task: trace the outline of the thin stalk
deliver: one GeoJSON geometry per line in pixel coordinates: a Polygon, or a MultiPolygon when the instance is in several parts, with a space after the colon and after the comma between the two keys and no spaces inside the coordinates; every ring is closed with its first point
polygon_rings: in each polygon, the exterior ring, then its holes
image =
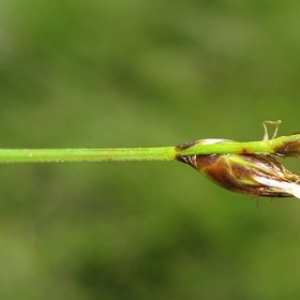
{"type": "Polygon", "coordinates": [[[32,163],[55,162],[93,162],[116,161],[167,161],[174,160],[176,155],[176,151],[174,147],[158,147],[156,148],[119,148],[87,149],[4,149],[0,150],[0,163],[32,163]]]}
{"type": "Polygon", "coordinates": [[[185,149],[180,151],[181,156],[199,155],[216,154],[237,154],[270,153],[268,154],[277,153],[281,153],[282,155],[286,155],[285,151],[291,151],[291,145],[293,144],[298,149],[292,149],[296,152],[300,150],[299,142],[300,140],[300,134],[293,135],[283,136],[269,140],[246,142],[238,142],[225,139],[223,143],[207,144],[202,144],[200,139],[198,144],[196,140],[194,145],[185,149]]]}
{"type": "Polygon", "coordinates": [[[89,149],[0,149],[0,163],[30,163],[53,162],[93,162],[116,161],[171,161],[176,159],[181,156],[220,154],[230,154],[273,153],[284,156],[291,156],[298,157],[300,152],[300,133],[295,135],[283,136],[269,140],[249,142],[237,142],[225,139],[222,143],[204,144],[198,141],[194,142],[190,147],[182,147],[182,145],[175,147],[136,148],[111,148],[89,149]]]}

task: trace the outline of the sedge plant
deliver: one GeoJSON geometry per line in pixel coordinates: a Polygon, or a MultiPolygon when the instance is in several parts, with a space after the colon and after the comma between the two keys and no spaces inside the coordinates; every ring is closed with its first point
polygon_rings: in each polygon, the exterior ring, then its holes
{"type": "Polygon", "coordinates": [[[270,197],[285,197],[294,196],[300,199],[300,176],[288,170],[275,159],[279,157],[300,157],[300,134],[294,134],[277,137],[280,120],[274,122],[268,121],[263,122],[264,136],[262,141],[240,142],[224,139],[202,139],[195,141],[181,144],[177,146],[169,147],[141,148],[111,148],[89,149],[0,149],[0,163],[25,163],[58,162],[99,162],[122,161],[178,161],[189,165],[222,187],[238,193],[270,197]],[[276,125],[273,137],[269,139],[267,124],[276,125]]]}

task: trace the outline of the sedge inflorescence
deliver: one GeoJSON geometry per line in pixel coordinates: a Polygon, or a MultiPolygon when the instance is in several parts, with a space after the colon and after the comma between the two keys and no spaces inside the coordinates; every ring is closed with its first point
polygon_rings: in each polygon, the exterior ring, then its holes
{"type": "MultiPolygon", "coordinates": [[[[287,197],[294,196],[300,199],[300,176],[290,171],[277,161],[276,157],[299,157],[300,151],[300,139],[285,142],[275,147],[273,153],[257,153],[247,152],[244,148],[242,153],[215,154],[203,155],[188,155],[186,156],[178,155],[177,160],[187,164],[199,171],[214,182],[224,188],[238,193],[269,197],[287,197]]],[[[195,145],[220,144],[234,141],[219,139],[203,139],[197,141],[180,145],[176,148],[184,150],[195,145]]],[[[281,121],[274,122],[266,121],[263,124],[265,129],[264,140],[269,140],[266,124],[276,124],[276,128],[273,136],[270,141],[275,138],[278,130],[278,126],[281,121]]]]}

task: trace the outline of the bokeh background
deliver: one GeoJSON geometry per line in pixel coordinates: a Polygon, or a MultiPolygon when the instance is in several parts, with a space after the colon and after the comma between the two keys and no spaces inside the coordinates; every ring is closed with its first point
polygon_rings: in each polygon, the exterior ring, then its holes
{"type": "MultiPolygon", "coordinates": [[[[166,0],[73,1],[33,0],[2,0],[0,4],[0,132],[2,148],[46,148],[170,146],[202,138],[226,138],[244,141],[262,139],[262,120],[283,120],[279,133],[283,134],[299,130],[300,62],[300,6],[297,1],[241,0],[224,1],[166,0]]],[[[257,210],[257,199],[229,192],[216,186],[186,165],[175,162],[120,162],[116,163],[89,163],[0,165],[0,299],[106,299],[110,300],[121,299],[300,299],[300,201],[294,198],[272,199],[260,198],[257,210]]],[[[300,173],[300,162],[287,160],[285,164],[300,173]]]]}

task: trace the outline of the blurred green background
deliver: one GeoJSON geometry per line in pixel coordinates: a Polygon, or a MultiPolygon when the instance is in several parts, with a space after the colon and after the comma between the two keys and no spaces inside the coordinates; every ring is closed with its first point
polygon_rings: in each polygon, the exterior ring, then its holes
{"type": "MultiPolygon", "coordinates": [[[[0,4],[0,132],[2,148],[38,148],[171,146],[202,138],[226,138],[244,141],[262,139],[262,121],[281,119],[280,135],[299,130],[300,60],[300,4],[296,1],[246,0],[217,1],[173,0],[152,1],[118,0],[86,1],[2,0],[0,4]]],[[[269,200],[261,197],[257,210],[257,199],[229,192],[216,186],[187,166],[176,162],[91,163],[1,165],[0,173],[0,299],[207,299],[300,299],[300,202],[294,198],[269,200]]],[[[285,164],[300,173],[300,162],[287,160],[285,164]]]]}

